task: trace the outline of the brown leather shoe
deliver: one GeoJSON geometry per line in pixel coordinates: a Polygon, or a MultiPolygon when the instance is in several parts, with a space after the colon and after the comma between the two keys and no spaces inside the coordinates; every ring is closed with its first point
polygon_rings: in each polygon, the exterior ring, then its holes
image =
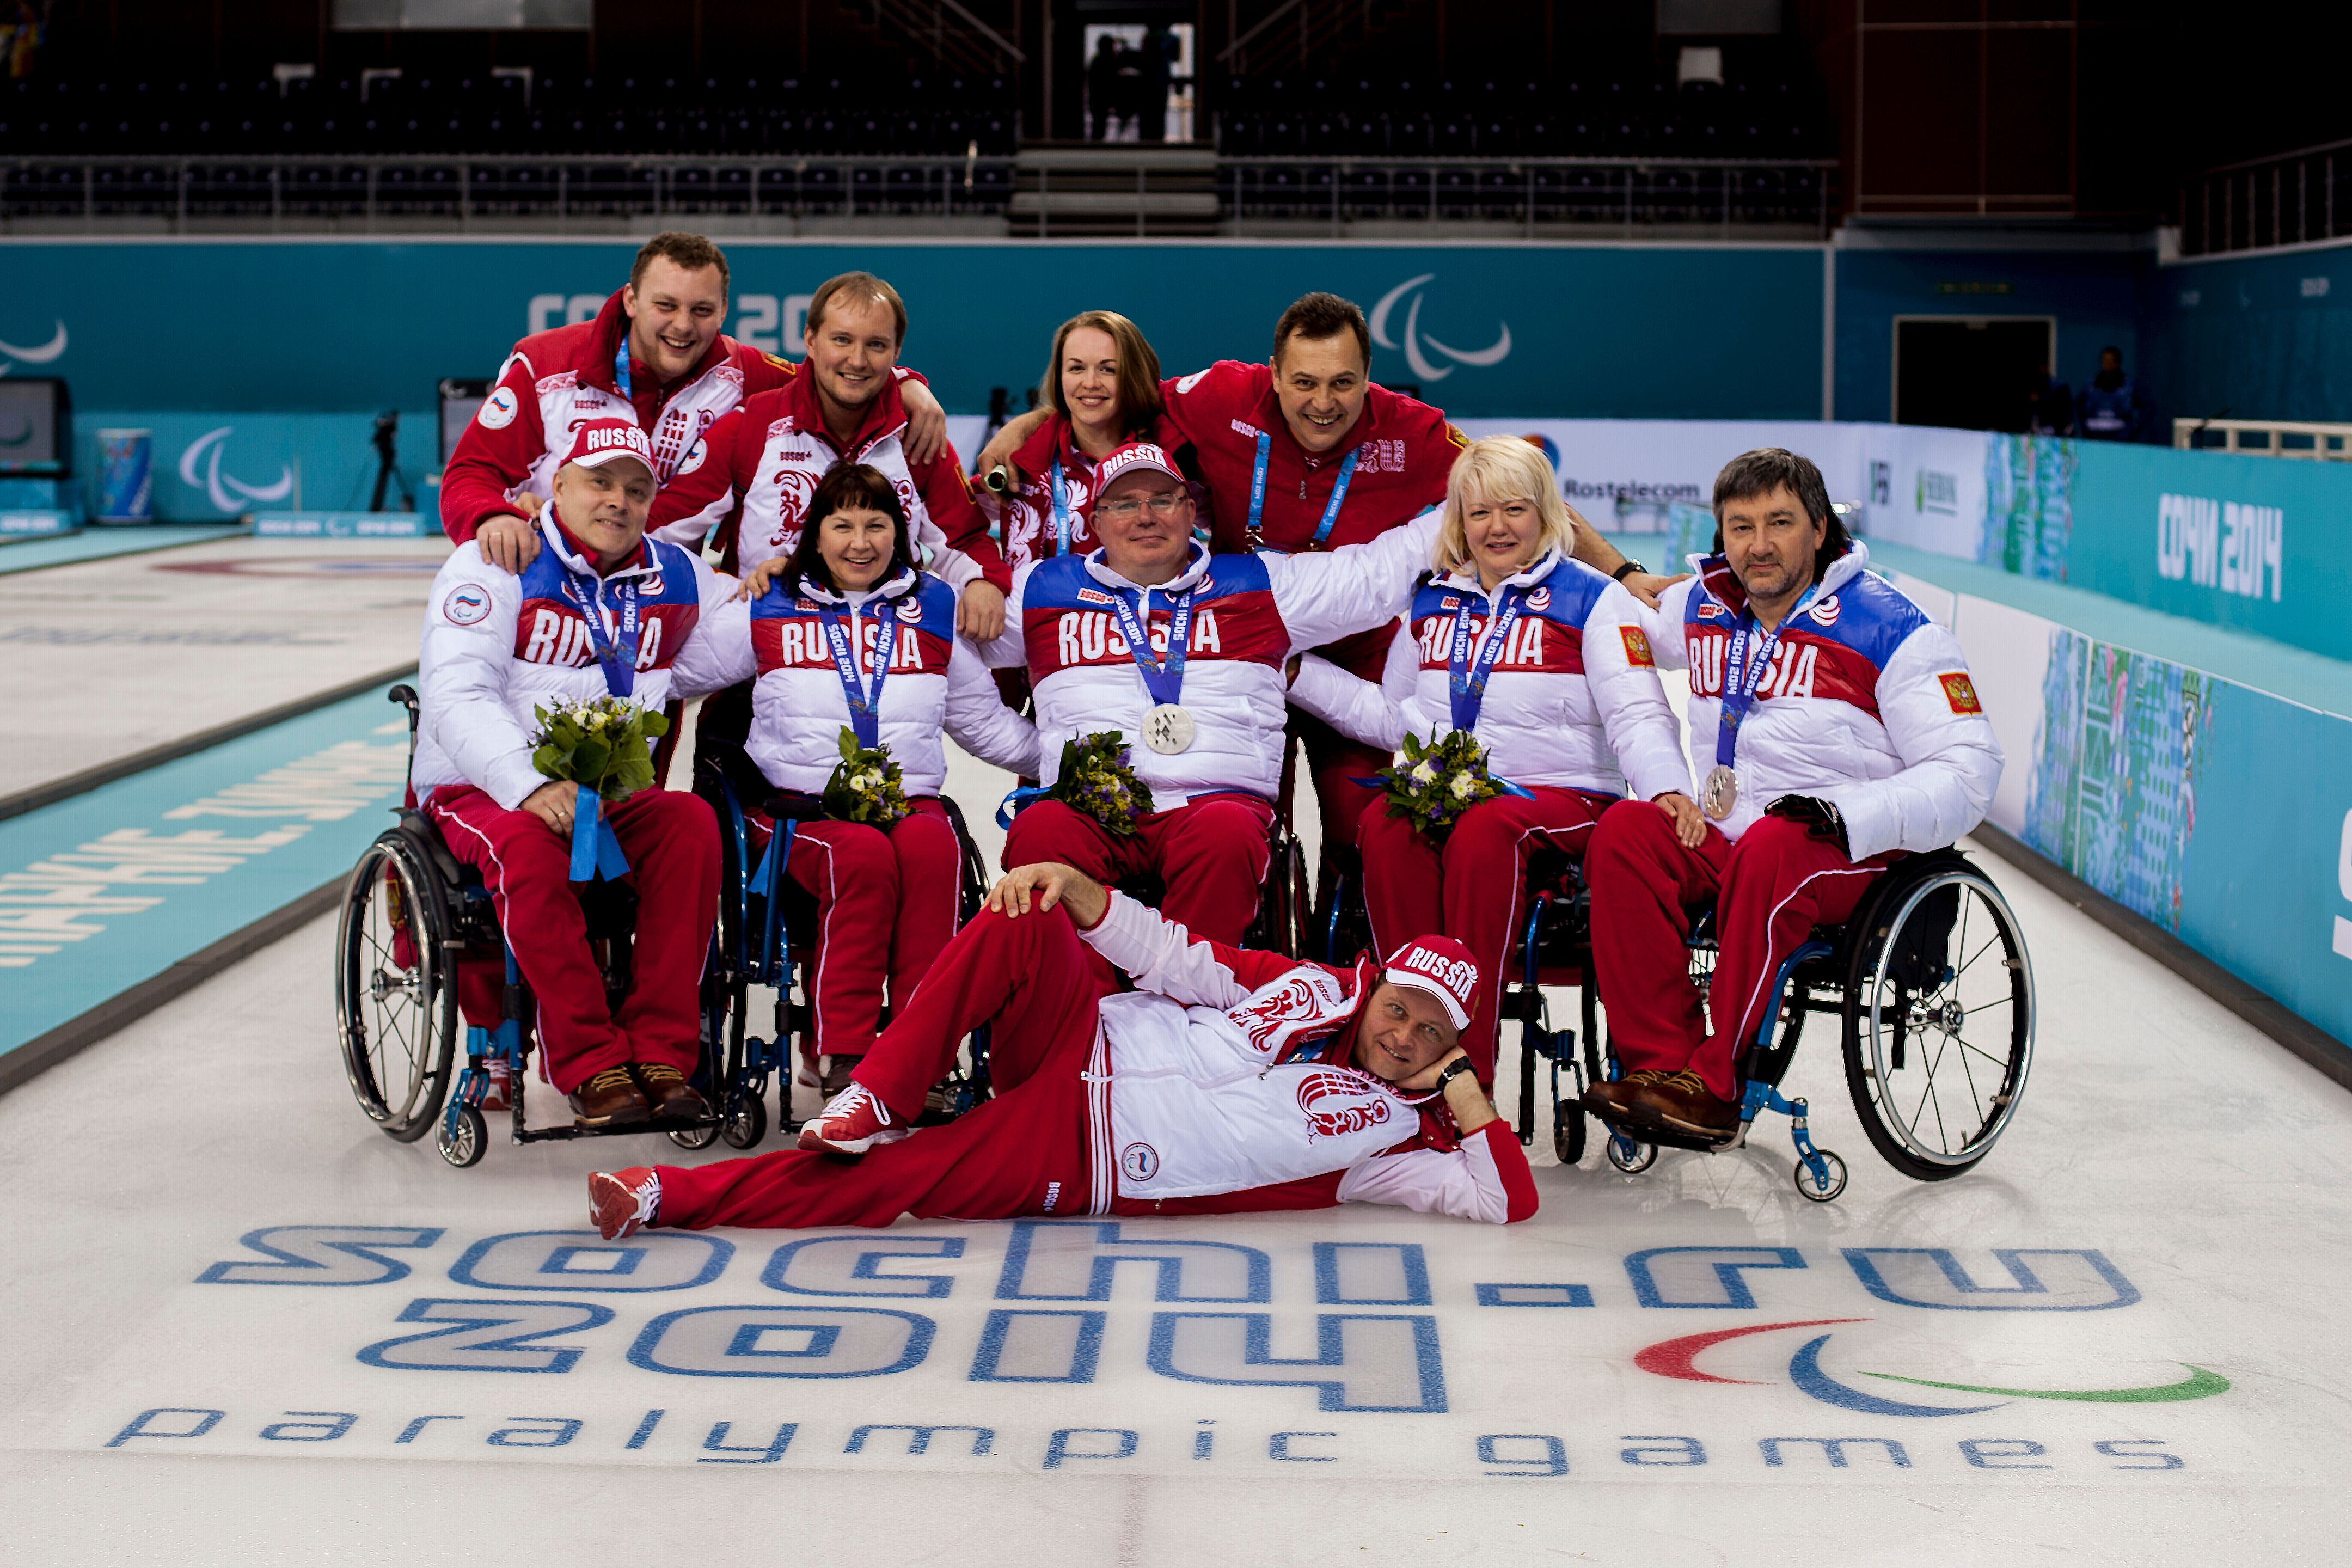
{"type": "Polygon", "coordinates": [[[601,1071],[567,1095],[578,1126],[588,1127],[627,1124],[646,1121],[651,1114],[650,1104],[633,1079],[629,1068],[623,1066],[601,1071]]]}
{"type": "Polygon", "coordinates": [[[648,1101],[654,1116],[666,1119],[697,1119],[709,1114],[707,1102],[678,1068],[665,1063],[632,1063],[631,1068],[648,1101]]]}
{"type": "Polygon", "coordinates": [[[1635,1099],[1639,1090],[1648,1083],[1670,1076],[1662,1069],[1637,1069],[1622,1079],[1588,1085],[1580,1100],[1588,1111],[1612,1124],[1626,1123],[1633,1119],[1635,1099]]]}
{"type": "Polygon", "coordinates": [[[862,1055],[827,1055],[822,1058],[821,1090],[826,1100],[845,1090],[852,1081],[854,1072],[863,1060],[862,1055]]]}
{"type": "Polygon", "coordinates": [[[1712,1139],[1729,1138],[1740,1128],[1739,1104],[1716,1098],[1695,1072],[1686,1069],[1670,1074],[1658,1074],[1636,1089],[1631,1104],[1636,1121],[1648,1121],[1660,1127],[1684,1134],[1712,1139]]]}

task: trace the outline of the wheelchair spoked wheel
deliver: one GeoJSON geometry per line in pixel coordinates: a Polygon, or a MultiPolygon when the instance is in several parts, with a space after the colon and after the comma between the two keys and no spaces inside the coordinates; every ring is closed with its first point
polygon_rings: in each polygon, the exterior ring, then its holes
{"type": "Polygon", "coordinates": [[[478,1110],[472,1106],[462,1104],[453,1108],[451,1114],[441,1119],[435,1141],[436,1151],[447,1164],[459,1169],[470,1167],[481,1161],[488,1142],[486,1120],[478,1110]]]}
{"type": "Polygon", "coordinates": [[[1956,858],[1889,889],[1852,952],[1843,1025],[1846,1071],[1853,1105],[1870,1140],[1888,1163],[1915,1180],[1943,1180],[1960,1173],[1983,1158],[2012,1117],[2030,1068],[2036,1014],[2032,971],[2013,915],[1997,889],[1966,862],[1956,858]]]}
{"type": "Polygon", "coordinates": [[[1829,1150],[1819,1150],[1816,1156],[1822,1162],[1824,1179],[1817,1181],[1808,1163],[1801,1158],[1795,1163],[1793,1170],[1794,1184],[1799,1194],[1810,1201],[1820,1204],[1832,1203],[1842,1194],[1847,1184],[1847,1169],[1841,1157],[1829,1150]]]}
{"type": "Polygon", "coordinates": [[[696,1151],[707,1148],[719,1137],[720,1128],[718,1123],[708,1125],[670,1130],[667,1135],[677,1147],[684,1150],[696,1151]]]}
{"type": "Polygon", "coordinates": [[[388,1137],[412,1142],[435,1127],[449,1085],[459,1022],[458,994],[445,939],[448,921],[438,884],[422,849],[406,835],[394,829],[381,836],[362,854],[347,885],[337,936],[336,1021],[347,1077],[360,1107],[388,1137]]]}

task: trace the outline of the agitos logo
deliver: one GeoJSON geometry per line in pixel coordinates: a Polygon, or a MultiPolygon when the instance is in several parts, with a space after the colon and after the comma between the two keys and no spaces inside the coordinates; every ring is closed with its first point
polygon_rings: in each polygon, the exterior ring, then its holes
{"type": "MultiPolygon", "coordinates": [[[[1981,1414],[2019,1399],[2113,1404],[2148,1404],[2202,1399],[2227,1392],[2231,1384],[2219,1373],[2183,1363],[2190,1375],[2179,1382],[2140,1387],[2075,1389],[2028,1389],[1970,1384],[1865,1371],[1860,1375],[1890,1383],[1943,1390],[1958,1394],[2000,1396],[1990,1404],[1932,1405],[1895,1399],[1838,1381],[1822,1367],[1822,1352],[1834,1336],[1823,1332],[1806,1341],[1792,1355],[1788,1367],[1789,1379],[1800,1391],[1822,1403],[1864,1414],[1918,1418],[1981,1414]]],[[[1727,1377],[1701,1370],[1696,1363],[1698,1355],[1725,1342],[1785,1330],[1823,1328],[1870,1322],[1874,1320],[1846,1318],[1756,1324],[1674,1338],[1644,1347],[1633,1356],[1635,1367],[1655,1375],[1692,1383],[1768,1386],[1754,1379],[1727,1377]]]]}

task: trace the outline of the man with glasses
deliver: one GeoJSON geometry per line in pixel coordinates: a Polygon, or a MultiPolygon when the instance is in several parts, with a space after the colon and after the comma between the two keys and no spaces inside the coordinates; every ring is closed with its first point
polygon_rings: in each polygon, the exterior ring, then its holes
{"type": "Polygon", "coordinates": [[[1030,563],[1017,576],[1004,634],[982,646],[992,665],[1027,664],[1045,763],[1043,792],[1013,821],[1004,852],[1005,864],[1066,863],[1105,883],[1152,877],[1165,888],[1162,911],[1206,940],[1236,943],[1250,925],[1269,858],[1267,837],[1281,775],[1288,663],[1293,654],[1387,622],[1398,614],[1428,555],[1437,524],[1434,516],[1360,545],[1292,556],[1210,552],[1192,539],[1196,501],[1164,449],[1140,441],[1117,449],[1100,465],[1093,521],[1100,548],[1030,563]],[[1062,744],[1110,730],[1122,735],[1135,775],[1151,791],[1153,810],[1108,823],[1053,797],[1062,744]]]}

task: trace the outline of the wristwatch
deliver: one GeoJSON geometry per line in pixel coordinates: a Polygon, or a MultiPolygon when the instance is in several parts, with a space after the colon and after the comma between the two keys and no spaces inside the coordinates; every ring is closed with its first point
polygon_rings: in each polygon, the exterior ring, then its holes
{"type": "Polygon", "coordinates": [[[1627,576],[1634,574],[1646,572],[1645,566],[1639,561],[1627,557],[1611,574],[1613,580],[1622,583],[1627,576]]]}
{"type": "Polygon", "coordinates": [[[1475,1072],[1473,1065],[1467,1057],[1456,1058],[1439,1073],[1434,1086],[1436,1092],[1443,1093],[1449,1082],[1455,1077],[1475,1072]]]}

